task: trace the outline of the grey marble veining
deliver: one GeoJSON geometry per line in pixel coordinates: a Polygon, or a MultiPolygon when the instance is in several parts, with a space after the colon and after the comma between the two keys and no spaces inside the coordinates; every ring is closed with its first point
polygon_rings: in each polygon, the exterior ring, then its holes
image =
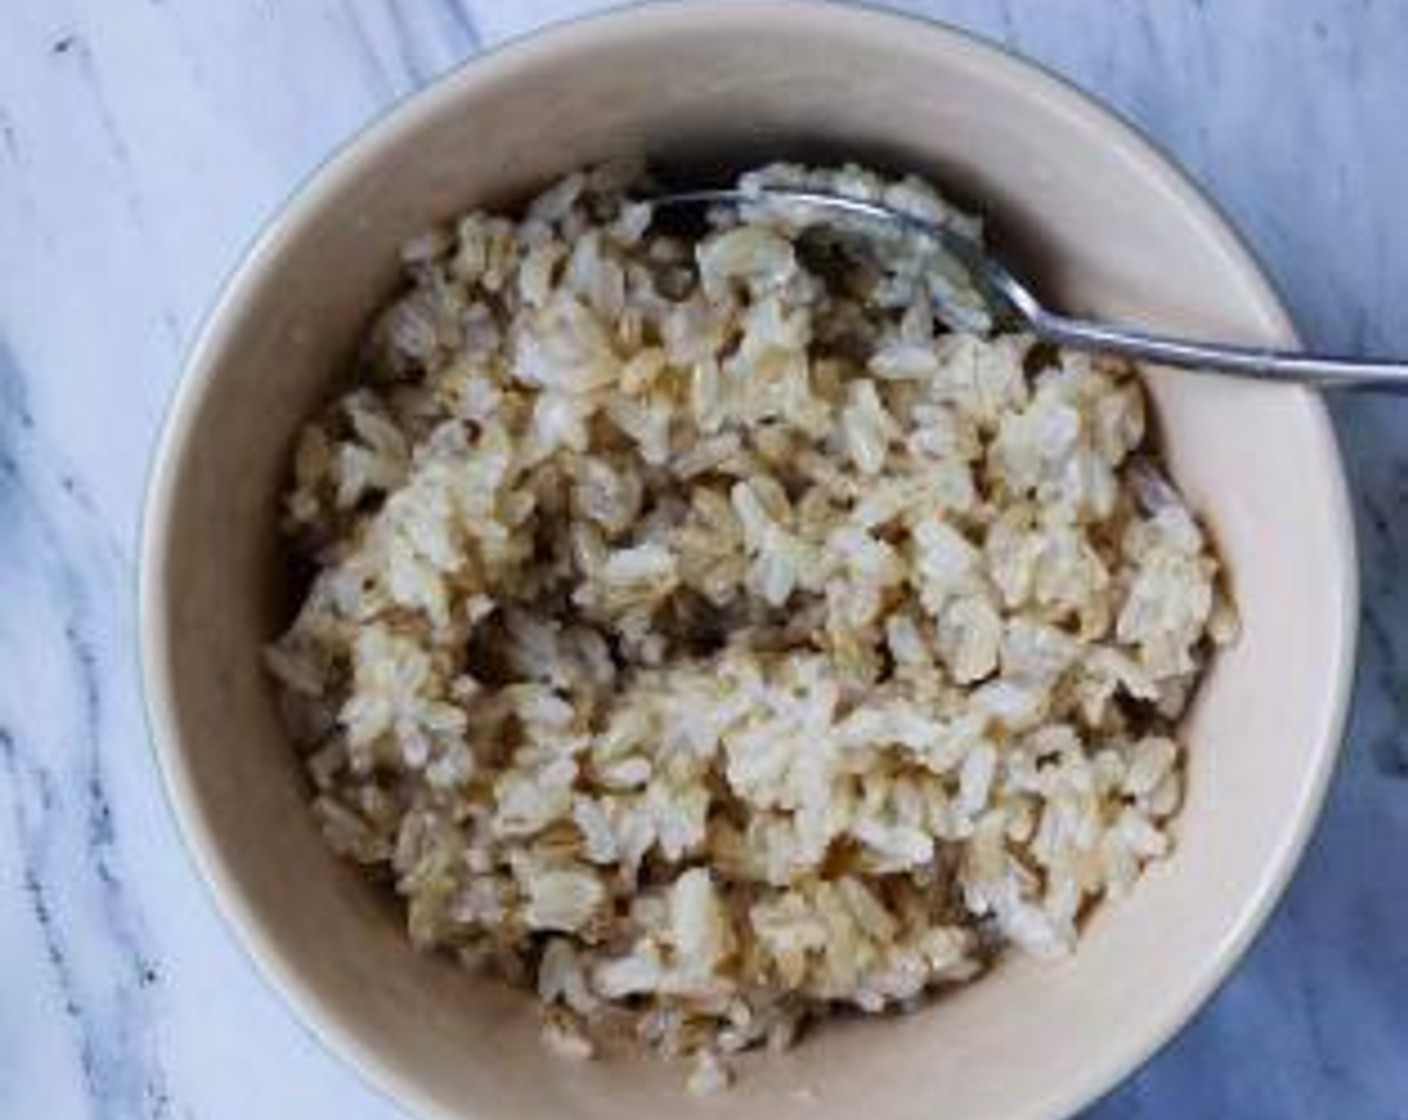
{"type": "MultiPolygon", "coordinates": [[[[133,565],[141,494],[152,439],[197,321],[255,229],[328,151],[392,101],[503,38],[601,5],[572,0],[6,0],[0,7],[0,659],[0,1116],[61,1118],[393,1117],[399,1114],[311,1041],[261,981],[218,920],[174,833],[147,745],[134,662],[133,565]]],[[[1048,64],[1099,94],[1151,132],[1219,199],[1268,265],[1310,342],[1329,348],[1408,352],[1408,127],[1408,0],[914,0],[903,7],[969,27],[1048,64]]],[[[1408,402],[1364,397],[1335,402],[1359,514],[1365,599],[1363,651],[1350,738],[1325,819],[1283,907],[1233,979],[1176,1042],[1089,1114],[1102,1120],[1225,1117],[1240,1120],[1405,1120],[1408,1109],[1408,402]]]]}

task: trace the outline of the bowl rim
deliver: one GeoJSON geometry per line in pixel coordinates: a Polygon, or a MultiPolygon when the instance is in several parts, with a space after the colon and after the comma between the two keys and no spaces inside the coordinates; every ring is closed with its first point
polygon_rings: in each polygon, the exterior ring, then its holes
{"type": "MultiPolygon", "coordinates": [[[[160,426],[146,483],[140,531],[137,597],[140,668],[146,722],[167,802],[180,836],[223,921],[264,981],[293,1012],[293,1019],[372,1090],[401,1107],[441,1120],[463,1120],[472,1114],[446,1107],[388,1063],[328,1008],[271,940],[235,885],[212,829],[197,807],[191,771],[179,743],[169,660],[166,560],[177,471],[217,358],[224,350],[238,311],[260,284],[269,264],[336,190],[400,134],[452,105],[468,92],[555,53],[642,35],[682,34],[723,21],[742,26],[800,20],[837,35],[858,32],[904,39],[923,37],[1027,83],[1036,83],[1068,111],[1092,122],[1142,162],[1154,166],[1162,181],[1233,262],[1269,329],[1289,346],[1299,342],[1291,317],[1265,268],[1225,213],[1160,145],[1124,114],[1046,65],[972,31],[936,19],[860,3],[818,3],[813,0],[758,0],[746,6],[722,0],[629,0],[542,26],[487,47],[373,116],[292,187],[236,258],[196,331],[160,426]]],[[[1174,1008],[1154,1029],[1112,1046],[1079,1077],[1067,1080],[1008,1120],[1050,1120],[1071,1115],[1113,1090],[1165,1046],[1215,994],[1250,948],[1283,897],[1319,819],[1344,738],[1355,677],[1359,606],[1357,542],[1343,460],[1325,402],[1311,389],[1288,386],[1281,391],[1300,395],[1318,432],[1334,520],[1328,528],[1339,552],[1337,597],[1342,605],[1332,650],[1329,717],[1312,770],[1301,784],[1301,801],[1253,896],[1244,902],[1234,927],[1199,973],[1191,976],[1174,1008]]]]}

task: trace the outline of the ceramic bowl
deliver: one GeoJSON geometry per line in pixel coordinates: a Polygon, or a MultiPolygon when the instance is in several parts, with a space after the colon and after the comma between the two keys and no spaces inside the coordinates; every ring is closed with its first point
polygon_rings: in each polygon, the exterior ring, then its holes
{"type": "Polygon", "coordinates": [[[1339,744],[1351,679],[1356,621],[1355,550],[1340,461],[1323,404],[1307,391],[1153,371],[1148,379],[1172,473],[1214,529],[1245,624],[1241,642],[1218,658],[1186,727],[1192,760],[1175,855],[1151,870],[1128,899],[1098,909],[1075,955],[1053,964],[1016,959],[911,1015],[827,1025],[786,1056],[748,1058],[731,1093],[702,1103],[681,1093],[682,1069],[647,1057],[577,1065],[550,1056],[528,997],[409,949],[393,908],[322,843],[259,654],[288,617],[276,515],[295,431],[329,391],[368,313],[389,294],[400,241],[472,205],[508,205],[562,171],[607,157],[642,152],[669,169],[702,174],[774,158],[833,159],[846,156],[925,173],[988,216],[1001,244],[1059,308],[1236,341],[1293,344],[1288,318],[1246,248],[1211,204],[1149,143],[1090,99],[1037,68],[952,30],[877,12],[809,4],[692,2],[621,12],[554,28],[478,59],[395,109],[329,162],[275,218],[225,289],[193,352],[156,459],[145,526],[141,601],[145,672],[155,739],[177,817],[221,908],[268,978],[319,1036],[389,1095],[423,1115],[491,1120],[651,1120],[661,1117],[1031,1120],[1068,1114],[1116,1083],[1184,1023],[1241,955],[1280,893],[1313,826],[1339,744]]]}

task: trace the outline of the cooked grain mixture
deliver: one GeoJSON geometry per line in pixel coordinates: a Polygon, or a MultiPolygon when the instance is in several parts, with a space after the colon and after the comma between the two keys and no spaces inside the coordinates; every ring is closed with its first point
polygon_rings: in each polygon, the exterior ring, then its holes
{"type": "MultiPolygon", "coordinates": [[[[1128,891],[1145,863],[1169,852],[1168,821],[1181,803],[1182,749],[1173,732],[1210,649],[1235,628],[1204,533],[1147,456],[1144,396],[1129,366],[1052,350],[997,328],[960,273],[926,244],[831,226],[763,202],[743,213],[715,213],[695,235],[660,230],[621,167],[568,176],[514,219],[476,212],[405,247],[406,290],[373,325],[356,375],[301,437],[286,519],[294,550],[315,572],[292,628],[268,650],[315,787],[314,809],[333,848],[395,886],[415,946],[441,948],[535,990],[545,1006],[545,1041],[564,1056],[583,1059],[626,1031],[694,1064],[689,1086],[702,1093],[728,1084],[728,1053],[790,1043],[802,1024],[838,1008],[908,1009],[930,989],[977,977],[1004,944],[1045,956],[1070,950],[1090,904],[1128,891]],[[966,310],[935,321],[935,291],[966,310]]],[[[976,224],[916,181],[773,166],[744,182],[806,182],[888,201],[978,235],[976,224]]]]}

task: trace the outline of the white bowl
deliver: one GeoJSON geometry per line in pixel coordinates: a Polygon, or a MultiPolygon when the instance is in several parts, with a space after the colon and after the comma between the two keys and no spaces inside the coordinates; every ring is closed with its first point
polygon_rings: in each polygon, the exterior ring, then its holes
{"type": "Polygon", "coordinates": [[[447,1117],[644,1120],[664,1114],[748,1118],[1049,1118],[1074,1111],[1126,1075],[1195,1011],[1242,953],[1283,889],[1314,822],[1339,743],[1351,681],[1356,620],[1355,545],[1339,458],[1322,403],[1306,391],[1155,373],[1150,380],[1166,448],[1179,483],[1213,525],[1245,623],[1242,641],[1216,661],[1189,722],[1191,781],[1174,856],[1152,870],[1128,900],[1099,909],[1076,955],[1055,965],[1019,960],[909,1016],[828,1026],[783,1059],[753,1058],[734,1092],[705,1104],[680,1095],[680,1072],[650,1059],[573,1066],[544,1053],[528,998],[409,949],[392,908],[325,847],[306,808],[307,793],[260,666],[259,646],[285,622],[275,515],[294,431],[327,392],[365,316],[388,292],[400,240],[473,204],[505,203],[575,165],[638,150],[668,162],[745,163],[784,156],[848,153],[926,172],[984,209],[1057,306],[1233,340],[1292,344],[1288,318],[1242,243],[1200,193],[1140,136],[1077,91],[1022,61],[947,29],[877,12],[806,4],[695,2],[629,11],[559,27],[481,58],[399,107],[331,161],[276,218],[225,291],[194,352],[158,454],[148,506],[142,570],[144,665],[155,737],[177,815],[222,909],[265,973],[320,1036],[391,1096],[422,1113],[447,1117]]]}

